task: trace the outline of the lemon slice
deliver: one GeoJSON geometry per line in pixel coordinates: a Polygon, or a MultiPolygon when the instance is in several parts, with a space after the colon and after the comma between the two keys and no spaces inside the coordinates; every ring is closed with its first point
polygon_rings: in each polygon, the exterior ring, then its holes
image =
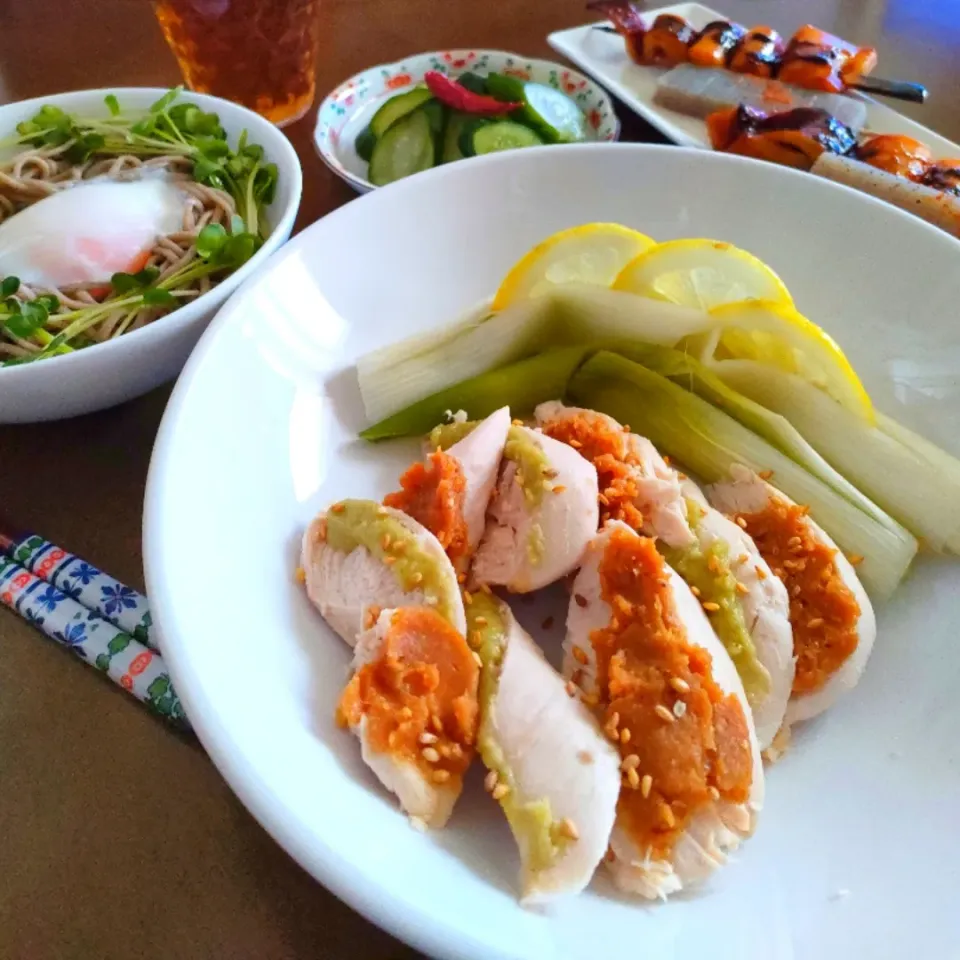
{"type": "Polygon", "coordinates": [[[871,400],[852,366],[837,343],[821,328],[790,306],[766,300],[751,300],[717,307],[709,311],[716,324],[711,333],[702,335],[711,355],[702,357],[704,361],[729,359],[752,360],[798,376],[827,393],[843,406],[869,423],[874,423],[875,415],[871,400]]]}
{"type": "Polygon", "coordinates": [[[555,233],[534,247],[517,262],[502,282],[494,298],[492,309],[500,310],[519,300],[539,296],[560,284],[575,282],[609,287],[625,265],[639,254],[655,245],[652,239],[636,231],[615,223],[589,223],[555,233]]]}
{"type": "Polygon", "coordinates": [[[708,311],[723,304],[750,299],[763,299],[792,306],[793,302],[787,289],[776,273],[756,257],[728,243],[705,239],[684,239],[661,243],[643,252],[624,267],[613,283],[612,288],[708,311]]]}

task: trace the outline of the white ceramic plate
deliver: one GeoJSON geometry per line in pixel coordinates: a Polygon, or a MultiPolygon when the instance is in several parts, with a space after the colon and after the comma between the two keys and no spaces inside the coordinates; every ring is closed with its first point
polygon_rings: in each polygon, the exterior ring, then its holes
{"type": "Polygon", "coordinates": [[[470,72],[483,76],[496,72],[552,86],[574,99],[587,118],[590,135],[594,140],[609,141],[618,139],[619,123],[608,95],[600,86],[576,71],[553,62],[528,58],[502,51],[463,49],[442,51],[414,55],[396,63],[378,65],[350,78],[328,95],[319,108],[314,133],[314,145],[323,162],[335,173],[362,194],[376,188],[367,178],[368,164],[356,153],[355,142],[384,101],[422,82],[426,71],[438,71],[454,77],[470,72]]]}
{"type": "MultiPolygon", "coordinates": [[[[641,66],[629,60],[621,37],[594,29],[595,23],[552,33],[547,39],[550,45],[604,85],[627,105],[674,142],[683,145],[710,148],[705,122],[662,107],[653,101],[658,79],[666,72],[664,68],[641,66]]],[[[960,146],[905,116],[883,102],[861,94],[853,94],[867,104],[867,128],[873,133],[901,134],[913,137],[927,144],[935,157],[951,157],[960,153],[960,146]]],[[[684,17],[698,30],[715,19],[729,19],[724,14],[698,3],[682,3],[643,11],[650,22],[663,12],[684,17]]],[[[758,7],[756,18],[766,23],[767,12],[758,7]]],[[[922,80],[922,76],[904,78],[922,80]]]]}
{"type": "MultiPolygon", "coordinates": [[[[267,210],[271,231],[262,248],[246,264],[207,293],[145,327],[93,347],[28,365],[0,368],[0,423],[32,422],[70,417],[106,408],[140,395],[175,377],[210,320],[235,288],[289,238],[301,199],[302,177],[299,160],[289,140],[273,124],[246,108],[220,98],[188,92],[182,98],[218,115],[230,139],[235,142],[241,131],[248,130],[249,142],[262,145],[267,159],[279,167],[276,197],[267,210]]],[[[6,138],[22,120],[31,117],[46,103],[86,116],[106,116],[105,94],[114,93],[123,109],[145,110],[167,91],[161,88],[111,88],[57,94],[0,106],[0,139],[6,138]]]]}
{"type": "MultiPolygon", "coordinates": [[[[880,617],[880,631],[872,661],[859,687],[830,713],[796,733],[794,747],[767,777],[767,804],[756,835],[700,893],[650,907],[618,896],[600,879],[583,896],[542,911],[520,909],[514,895],[517,859],[505,822],[483,790],[476,767],[448,830],[429,837],[414,831],[361,763],[356,742],[334,726],[333,709],[350,661],[346,647],[326,628],[294,581],[301,530],[317,510],[340,496],[381,497],[419,452],[413,441],[371,447],[354,440],[364,421],[353,365],[361,352],[452,318],[490,293],[513,260],[552,231],[588,221],[617,220],[662,239],[700,235],[733,241],[762,257],[784,277],[802,310],[825,325],[849,352],[880,407],[960,454],[960,329],[955,320],[960,294],[960,243],[906,214],[840,186],[771,165],[675,146],[597,145],[527,149],[452,165],[373,193],[338,210],[296,237],[231,299],[195,350],[174,391],[156,443],[146,496],[145,557],[149,596],[179,693],[205,748],[251,812],[307,870],[370,919],[434,956],[475,960],[587,960],[634,955],[675,960],[876,960],[957,956],[960,781],[960,646],[960,566],[923,559],[880,617]]],[[[529,624],[545,614],[520,602],[516,609],[529,624]]]]}

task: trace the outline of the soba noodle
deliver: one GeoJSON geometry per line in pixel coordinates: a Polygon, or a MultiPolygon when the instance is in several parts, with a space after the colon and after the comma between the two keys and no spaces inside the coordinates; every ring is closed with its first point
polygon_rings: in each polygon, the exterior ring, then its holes
{"type": "MultiPolygon", "coordinates": [[[[159,238],[144,265],[159,270],[158,283],[198,258],[195,238],[207,224],[218,224],[228,229],[236,210],[235,200],[225,191],[198,183],[191,177],[192,161],[179,157],[162,156],[145,159],[131,155],[92,158],[82,164],[73,164],[64,157],[72,144],[68,142],[55,147],[26,148],[0,167],[0,223],[41,199],[79,182],[105,177],[121,180],[135,179],[145,175],[169,176],[185,195],[182,227],[178,232],[159,238]]],[[[57,317],[101,302],[95,294],[103,289],[103,284],[85,283],[57,289],[21,284],[18,294],[20,300],[30,300],[42,294],[50,294],[58,298],[60,306],[49,318],[46,329],[52,332],[62,330],[70,320],[57,317]]],[[[84,336],[95,342],[102,342],[120,334],[140,328],[172,309],[146,305],[132,312],[129,307],[118,308],[84,331],[84,336]]],[[[27,357],[44,349],[40,344],[17,337],[0,325],[0,364],[5,357],[27,357]]],[[[202,295],[219,281],[204,275],[183,288],[170,291],[181,301],[202,295]]]]}

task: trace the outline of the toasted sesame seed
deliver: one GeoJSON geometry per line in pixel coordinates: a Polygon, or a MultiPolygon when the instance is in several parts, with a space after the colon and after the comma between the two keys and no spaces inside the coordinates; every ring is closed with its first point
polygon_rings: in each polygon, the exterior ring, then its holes
{"type": "Polygon", "coordinates": [[[679,480],[684,481],[688,479],[688,476],[684,473],[678,473],[678,478],[679,480]]]}
{"type": "Polygon", "coordinates": [[[477,651],[471,651],[474,661],[478,667],[482,669],[484,664],[482,659],[477,651]]]}
{"type": "Polygon", "coordinates": [[[556,479],[559,474],[557,470],[553,469],[547,469],[543,471],[543,476],[547,479],[551,480],[556,479]]]}
{"type": "Polygon", "coordinates": [[[418,738],[419,743],[423,745],[431,745],[437,743],[438,739],[436,735],[427,731],[423,731],[418,738]]]}
{"type": "Polygon", "coordinates": [[[330,512],[337,514],[342,513],[345,509],[345,505],[343,502],[334,504],[330,509],[330,512]]]}
{"type": "Polygon", "coordinates": [[[396,557],[388,555],[382,558],[382,562],[386,565],[393,565],[396,561],[396,557]]]}
{"type": "Polygon", "coordinates": [[[523,420],[518,418],[513,418],[511,422],[515,426],[523,426],[524,424],[523,420]]]}
{"type": "Polygon", "coordinates": [[[737,516],[735,519],[736,524],[742,529],[746,529],[747,524],[745,519],[741,516],[737,516]]]}
{"type": "Polygon", "coordinates": [[[619,735],[620,742],[625,745],[629,743],[632,736],[631,732],[628,728],[624,728],[620,730],[619,735]]]}
{"type": "Polygon", "coordinates": [[[565,690],[568,696],[572,697],[576,696],[577,691],[577,687],[572,681],[568,681],[565,686],[565,690]]]}
{"type": "Polygon", "coordinates": [[[678,677],[672,677],[668,683],[671,688],[679,693],[689,693],[691,689],[689,683],[683,679],[678,677]]]}
{"type": "Polygon", "coordinates": [[[622,760],[621,765],[621,769],[625,772],[631,769],[635,769],[639,766],[640,760],[639,755],[634,753],[629,755],[622,760]]]}
{"type": "Polygon", "coordinates": [[[301,585],[305,583],[306,579],[306,574],[304,569],[302,566],[298,566],[294,572],[294,576],[297,583],[301,585]]]}
{"type": "Polygon", "coordinates": [[[676,819],[671,807],[665,803],[661,806],[660,811],[661,817],[668,828],[673,828],[676,823],[676,819]]]}
{"type": "Polygon", "coordinates": [[[630,787],[635,790],[640,786],[640,778],[635,768],[629,768],[626,772],[626,777],[630,787]]]}
{"type": "Polygon", "coordinates": [[[693,585],[690,589],[694,596],[699,598],[701,595],[701,591],[697,586],[693,585]]]}
{"type": "Polygon", "coordinates": [[[436,733],[441,734],[443,733],[443,725],[441,719],[435,714],[430,717],[430,726],[436,733]]]}
{"type": "Polygon", "coordinates": [[[757,565],[755,568],[755,572],[759,580],[764,580],[767,578],[767,574],[761,566],[757,565]]]}
{"type": "Polygon", "coordinates": [[[646,774],[642,777],[641,784],[641,796],[645,799],[649,797],[652,787],[653,779],[650,774],[646,774]]]}
{"type": "Polygon", "coordinates": [[[589,663],[589,659],[587,655],[581,647],[575,645],[572,649],[572,654],[575,660],[582,665],[586,665],[589,663]]]}
{"type": "Polygon", "coordinates": [[[428,763],[437,763],[441,759],[437,749],[431,746],[426,746],[421,752],[421,754],[428,763]]]}
{"type": "Polygon", "coordinates": [[[551,629],[553,627],[555,620],[553,616],[548,616],[541,624],[542,629],[547,630],[551,629]]]}
{"type": "Polygon", "coordinates": [[[623,432],[627,433],[631,433],[631,429],[629,424],[624,424],[622,427],[623,432]]]}
{"type": "Polygon", "coordinates": [[[847,557],[848,561],[851,565],[856,566],[860,564],[864,561],[864,557],[862,555],[854,554],[848,554],[847,557]]]}
{"type": "Polygon", "coordinates": [[[491,792],[496,787],[499,778],[497,770],[489,770],[484,779],[484,787],[487,792],[491,792]]]}
{"type": "Polygon", "coordinates": [[[574,596],[574,599],[577,605],[582,608],[587,607],[588,603],[587,599],[577,592],[574,596]]]}
{"type": "Polygon", "coordinates": [[[446,770],[437,770],[432,773],[432,778],[435,783],[446,783],[450,778],[450,772],[446,770]]]}
{"type": "Polygon", "coordinates": [[[464,573],[460,573],[457,577],[457,581],[460,585],[461,584],[465,583],[466,579],[466,574],[464,573]]]}
{"type": "Polygon", "coordinates": [[[820,627],[824,624],[824,619],[820,617],[816,617],[809,620],[807,624],[807,628],[814,629],[820,627]]]}
{"type": "Polygon", "coordinates": [[[708,790],[712,799],[716,801],[720,799],[720,793],[717,787],[711,785],[708,790]]]}
{"type": "Polygon", "coordinates": [[[488,622],[484,616],[476,616],[473,620],[474,624],[481,627],[486,626],[488,622]]]}
{"type": "Polygon", "coordinates": [[[390,547],[391,539],[389,533],[384,533],[381,539],[380,543],[382,550],[386,550],[390,547]]]}
{"type": "Polygon", "coordinates": [[[471,593],[467,590],[463,588],[462,593],[463,599],[465,604],[470,605],[473,601],[473,597],[471,593]]]}
{"type": "Polygon", "coordinates": [[[717,574],[720,570],[720,564],[715,554],[710,554],[707,562],[708,570],[712,573],[717,574]]]}
{"type": "Polygon", "coordinates": [[[663,455],[662,459],[665,464],[669,465],[671,462],[671,458],[667,455],[663,455]]]}
{"type": "Polygon", "coordinates": [[[496,800],[500,800],[510,792],[510,789],[508,785],[503,783],[499,783],[492,789],[492,797],[496,800]]]}
{"type": "Polygon", "coordinates": [[[749,593],[749,588],[742,583],[738,581],[735,584],[736,592],[742,595],[745,595],[749,593]]]}
{"type": "Polygon", "coordinates": [[[748,562],[750,556],[746,553],[742,553],[738,556],[737,561],[740,565],[748,562]]]}
{"type": "Polygon", "coordinates": [[[470,635],[470,639],[471,645],[476,647],[482,645],[483,637],[481,631],[472,631],[470,635]]]}
{"type": "Polygon", "coordinates": [[[582,443],[575,439],[570,439],[569,442],[570,446],[576,449],[582,449],[582,443]]]}
{"type": "Polygon", "coordinates": [[[675,719],[673,714],[669,708],[662,704],[658,704],[655,709],[655,712],[658,717],[666,722],[672,723],[675,719]]]}
{"type": "Polygon", "coordinates": [[[582,702],[587,706],[592,708],[597,706],[599,703],[599,697],[597,693],[593,692],[582,695],[582,702]]]}
{"type": "Polygon", "coordinates": [[[773,470],[766,469],[768,470],[759,471],[758,476],[759,478],[766,481],[772,478],[774,474],[773,470]]]}
{"type": "Polygon", "coordinates": [[[707,601],[702,603],[703,609],[708,612],[715,612],[719,610],[721,606],[717,603],[712,601],[707,601]]]}
{"type": "Polygon", "coordinates": [[[673,706],[673,713],[675,717],[680,718],[684,716],[687,710],[687,704],[682,700],[678,699],[673,706]]]}
{"type": "Polygon", "coordinates": [[[391,731],[388,735],[387,739],[388,747],[392,749],[396,746],[397,736],[397,731],[391,731]]]}
{"type": "Polygon", "coordinates": [[[560,494],[565,492],[567,488],[563,485],[557,485],[552,488],[552,492],[555,494],[560,494]]]}
{"type": "Polygon", "coordinates": [[[577,758],[583,765],[591,765],[594,761],[594,756],[587,750],[580,750],[577,754],[577,758]]]}
{"type": "Polygon", "coordinates": [[[575,823],[569,818],[564,818],[559,825],[559,830],[560,834],[570,840],[575,841],[579,839],[580,835],[575,823]]]}
{"type": "Polygon", "coordinates": [[[480,590],[487,595],[493,595],[490,586],[486,583],[482,583],[480,586],[480,590]]]}

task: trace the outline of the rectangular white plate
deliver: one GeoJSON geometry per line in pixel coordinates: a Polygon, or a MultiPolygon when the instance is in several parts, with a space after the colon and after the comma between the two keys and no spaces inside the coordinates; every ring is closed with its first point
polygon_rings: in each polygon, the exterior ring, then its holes
{"type": "MultiPolygon", "coordinates": [[[[710,148],[705,122],[662,107],[653,102],[656,85],[666,68],[640,66],[629,60],[621,37],[594,29],[594,23],[549,34],[548,43],[608,89],[627,105],[670,139],[681,145],[710,148]]],[[[892,133],[910,136],[925,143],[937,158],[958,156],[960,146],[871,97],[855,94],[867,104],[867,129],[872,133],[892,133]]],[[[696,29],[701,29],[712,20],[729,19],[726,15],[698,3],[680,3],[643,12],[650,22],[660,13],[669,13],[684,17],[696,29]]]]}

